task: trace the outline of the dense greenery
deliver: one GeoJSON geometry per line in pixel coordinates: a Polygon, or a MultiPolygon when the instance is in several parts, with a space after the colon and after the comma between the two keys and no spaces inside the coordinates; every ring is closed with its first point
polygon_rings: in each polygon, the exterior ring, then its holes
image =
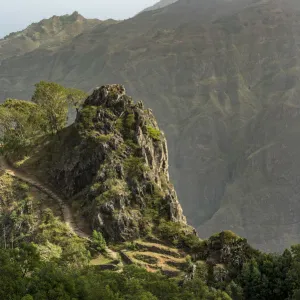
{"type": "MultiPolygon", "coordinates": [[[[140,220],[132,219],[132,224],[140,229],[141,237],[156,238],[179,251],[190,255],[180,272],[186,271],[171,279],[159,273],[151,273],[135,266],[126,266],[119,268],[121,272],[101,271],[100,264],[92,264],[90,259],[96,260],[100,253],[104,255],[110,253],[101,231],[94,231],[90,239],[79,238],[64,222],[54,215],[55,207],[46,209],[40,205],[45,199],[35,199],[37,192],[32,190],[27,184],[13,180],[7,175],[0,176],[2,189],[1,194],[0,227],[2,234],[0,238],[0,299],[26,300],[35,299],[95,299],[144,300],[169,299],[175,300],[212,299],[257,300],[272,299],[279,300],[283,299],[292,300],[300,299],[300,245],[296,245],[282,254],[264,254],[252,249],[245,240],[229,231],[214,235],[208,240],[201,241],[189,226],[171,221],[162,190],[146,176],[149,170],[134,138],[135,128],[140,121],[137,115],[128,111],[115,120],[109,110],[103,110],[100,114],[97,107],[87,105],[80,113],[78,127],[83,139],[86,134],[87,145],[92,145],[91,150],[95,149],[94,144],[108,149],[108,142],[115,137],[108,128],[113,128],[123,139],[123,143],[114,148],[113,154],[107,151],[107,160],[101,163],[101,168],[96,177],[100,180],[94,182],[89,188],[87,202],[95,201],[94,209],[103,206],[112,199],[120,199],[120,204],[131,192],[134,197],[138,188],[143,192],[143,207],[136,206],[141,216],[140,220]],[[118,169],[113,159],[114,155],[122,157],[122,165],[118,169]],[[143,191],[138,185],[140,178],[146,178],[143,191]]],[[[67,89],[54,83],[40,82],[37,86],[32,102],[10,99],[0,106],[0,126],[4,151],[13,152],[34,145],[38,137],[48,135],[62,141],[65,137],[61,129],[66,125],[68,104],[78,108],[85,93],[72,89],[67,89]],[[55,137],[50,135],[59,132],[55,137]]],[[[155,141],[154,145],[159,146],[162,135],[158,129],[146,125],[146,133],[155,141]]],[[[138,253],[134,257],[152,264],[158,261],[155,257],[138,253]]],[[[124,243],[123,247],[136,251],[134,243],[124,243]]],[[[118,207],[110,217],[118,219],[118,207]]],[[[132,197],[128,199],[133,202],[141,199],[132,197]]],[[[161,184],[168,185],[168,181],[161,184]]]]}
{"type": "Polygon", "coordinates": [[[180,285],[178,281],[166,277],[157,273],[150,273],[144,270],[134,266],[127,266],[122,273],[107,272],[101,272],[96,269],[91,267],[79,268],[63,267],[57,262],[44,263],[39,259],[37,251],[33,245],[22,245],[20,248],[11,250],[0,250],[0,299],[36,299],[41,300],[46,299],[50,300],[87,299],[119,300],[123,299],[140,300],[173,299],[179,300],[184,299],[188,300],[199,299],[231,299],[225,292],[212,290],[202,281],[198,279],[193,280],[180,285]]]}
{"type": "Polygon", "coordinates": [[[47,121],[47,131],[54,134],[60,130],[65,127],[67,121],[68,105],[69,102],[73,104],[77,108],[79,107],[82,100],[86,97],[85,93],[79,90],[66,88],[56,83],[50,82],[41,81],[35,85],[36,89],[31,100],[35,103],[39,105],[47,121]]]}
{"type": "Polygon", "coordinates": [[[3,150],[12,154],[17,154],[18,150],[22,150],[24,155],[24,149],[28,146],[33,145],[39,137],[49,134],[54,134],[66,126],[68,115],[68,108],[71,107],[78,109],[86,95],[85,93],[79,90],[71,88],[67,88],[55,83],[42,81],[36,84],[36,89],[32,98],[32,102],[13,99],[7,99],[0,107],[0,124],[1,142],[3,145],[3,150]]]}
{"type": "Polygon", "coordinates": [[[77,299],[130,300],[149,300],[162,299],[179,300],[184,299],[189,300],[198,299],[241,300],[245,299],[254,300],[266,299],[291,300],[299,299],[300,289],[300,245],[294,246],[291,250],[286,250],[282,255],[274,254],[263,254],[247,263],[239,270],[231,270],[228,276],[218,279],[218,275],[222,271],[212,273],[212,266],[203,264],[197,264],[196,271],[192,277],[184,280],[176,279],[171,279],[158,273],[150,273],[145,270],[132,265],[124,268],[123,272],[119,273],[108,271],[100,271],[95,267],[76,267],[63,264],[60,260],[44,262],[40,257],[35,244],[22,244],[17,249],[0,249],[0,299],[49,299],[58,300],[77,299]]]}

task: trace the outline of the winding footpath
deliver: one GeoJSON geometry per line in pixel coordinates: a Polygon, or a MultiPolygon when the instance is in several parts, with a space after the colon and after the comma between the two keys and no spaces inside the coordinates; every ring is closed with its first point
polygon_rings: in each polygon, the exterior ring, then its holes
{"type": "MultiPolygon", "coordinates": [[[[47,187],[32,176],[10,165],[4,156],[0,156],[0,169],[2,170],[11,176],[16,178],[33,186],[39,190],[58,203],[65,223],[70,227],[74,234],[78,235],[78,236],[87,240],[90,240],[90,236],[81,230],[76,223],[73,217],[70,207],[67,205],[66,200],[59,196],[48,187],[47,187]]],[[[113,260],[117,260],[119,257],[118,253],[108,248],[105,249],[107,253],[113,260]]]]}
{"type": "Polygon", "coordinates": [[[82,238],[89,239],[89,235],[80,230],[72,216],[71,210],[70,208],[63,199],[47,187],[45,186],[35,178],[11,166],[2,155],[0,158],[0,169],[4,171],[11,176],[23,181],[35,187],[42,192],[58,203],[60,207],[64,221],[71,229],[75,234],[82,238]]]}

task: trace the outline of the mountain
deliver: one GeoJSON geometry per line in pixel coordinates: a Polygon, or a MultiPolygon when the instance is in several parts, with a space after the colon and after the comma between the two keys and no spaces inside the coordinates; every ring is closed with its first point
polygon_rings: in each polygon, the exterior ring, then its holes
{"type": "Polygon", "coordinates": [[[160,220],[172,221],[186,226],[186,221],[173,186],[169,182],[167,145],[163,134],[159,129],[151,111],[144,109],[142,102],[134,104],[132,99],[125,94],[125,88],[120,85],[107,85],[95,90],[91,96],[86,99],[81,110],[77,116],[75,123],[59,134],[56,139],[44,142],[46,146],[40,146],[36,153],[33,148],[22,166],[31,173],[49,183],[67,199],[72,199],[72,205],[78,209],[79,219],[85,219],[86,228],[95,229],[102,232],[108,241],[120,242],[139,238],[146,234],[154,234],[160,220]]]}
{"type": "Polygon", "coordinates": [[[298,193],[298,181],[300,166],[297,137],[300,120],[298,116],[299,100],[299,25],[300,4],[294,0],[253,1],[249,0],[230,1],[220,0],[181,0],[161,10],[147,12],[125,21],[107,26],[100,25],[74,38],[55,51],[42,48],[25,54],[2,60],[0,80],[0,95],[3,99],[10,97],[29,99],[35,83],[43,79],[61,83],[88,91],[100,82],[106,84],[118,82],[126,85],[128,92],[136,99],[143,99],[146,106],[152,108],[163,131],[168,139],[169,149],[170,174],[187,218],[203,238],[221,230],[229,229],[248,239],[250,244],[266,250],[279,251],[300,240],[298,193]]]}
{"type": "Polygon", "coordinates": [[[45,19],[37,23],[32,24],[22,31],[12,33],[0,40],[0,60],[2,60],[14,56],[20,56],[39,48],[45,48],[54,51],[62,45],[83,32],[92,28],[97,25],[102,23],[101,21],[96,19],[90,20],[86,19],[77,12],[72,13],[74,14],[61,16],[54,16],[49,19],[45,19]]]}
{"type": "Polygon", "coordinates": [[[147,8],[142,12],[147,11],[156,10],[164,7],[174,3],[179,0],[162,0],[158,2],[150,7],[147,8]]]}
{"type": "Polygon", "coordinates": [[[8,98],[0,107],[0,127],[2,134],[0,165],[0,230],[0,299],[100,299],[184,299],[188,300],[211,299],[297,299],[299,292],[299,261],[300,245],[294,245],[282,254],[263,253],[252,248],[245,239],[230,231],[223,231],[201,241],[193,228],[187,225],[174,189],[169,180],[167,144],[151,110],[145,109],[142,101],[135,102],[126,94],[124,86],[117,84],[105,85],[95,89],[92,94],[82,101],[82,106],[78,107],[78,98],[73,104],[78,108],[75,122],[71,126],[53,127],[63,118],[66,122],[68,110],[62,110],[62,103],[67,108],[71,95],[83,97],[84,93],[74,89],[65,88],[55,83],[41,82],[36,87],[32,102],[8,98]]]}
{"type": "MultiPolygon", "coordinates": [[[[3,135],[0,182],[1,186],[0,227],[4,233],[0,238],[0,250],[9,246],[15,250],[31,243],[40,259],[46,263],[54,261],[73,267],[97,266],[101,270],[125,270],[127,264],[139,265],[151,272],[159,271],[171,277],[186,278],[193,275],[189,274],[187,262],[192,261],[199,264],[222,264],[239,268],[251,258],[260,254],[250,247],[246,240],[228,231],[216,235],[205,241],[200,240],[194,229],[187,224],[173,186],[169,181],[167,144],[164,135],[159,129],[151,109],[145,109],[141,101],[134,103],[131,97],[126,95],[124,86],[116,84],[103,86],[95,89],[78,110],[75,123],[57,131],[48,131],[44,124],[53,120],[44,117],[42,103],[10,99],[0,106],[0,124],[3,135]],[[11,119],[19,125],[14,128],[7,126],[11,119]]],[[[44,88],[44,92],[62,93],[62,86],[44,83],[39,89],[44,88]]],[[[211,271],[216,275],[221,269],[216,265],[211,271]]],[[[42,97],[43,93],[35,93],[33,98],[42,97]]],[[[60,114],[61,107],[53,109],[60,114]]]]}

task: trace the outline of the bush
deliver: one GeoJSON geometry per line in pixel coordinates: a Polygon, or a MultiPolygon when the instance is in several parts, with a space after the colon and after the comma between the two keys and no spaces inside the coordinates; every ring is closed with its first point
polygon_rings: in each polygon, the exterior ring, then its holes
{"type": "Polygon", "coordinates": [[[101,232],[95,230],[93,231],[92,240],[92,249],[96,252],[105,252],[106,248],[106,242],[101,232]]]}
{"type": "Polygon", "coordinates": [[[141,158],[132,156],[128,158],[127,158],[124,163],[125,170],[127,173],[128,177],[133,178],[141,178],[143,175],[148,169],[143,160],[143,158],[141,158]]]}
{"type": "Polygon", "coordinates": [[[147,132],[148,135],[155,141],[160,141],[161,139],[162,134],[161,134],[160,130],[157,129],[151,126],[146,126],[147,132]]]}
{"type": "Polygon", "coordinates": [[[159,233],[163,239],[170,241],[173,245],[187,248],[188,249],[193,252],[196,252],[201,250],[203,246],[203,242],[193,233],[192,232],[190,228],[180,223],[162,220],[161,220],[160,224],[158,228],[159,233]]]}
{"type": "Polygon", "coordinates": [[[94,106],[85,106],[80,112],[79,123],[80,129],[89,129],[93,128],[94,124],[93,120],[96,116],[98,107],[94,106]]]}

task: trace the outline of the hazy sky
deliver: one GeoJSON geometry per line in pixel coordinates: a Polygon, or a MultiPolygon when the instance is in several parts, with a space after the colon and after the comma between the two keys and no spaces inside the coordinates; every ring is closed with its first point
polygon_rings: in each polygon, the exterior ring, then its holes
{"type": "Polygon", "coordinates": [[[9,33],[23,29],[30,24],[55,15],[69,14],[76,10],[81,14],[87,18],[91,18],[106,19],[110,18],[117,19],[123,19],[131,17],[141,10],[159,1],[157,0],[7,0],[1,5],[0,12],[0,38],[9,33]]]}

